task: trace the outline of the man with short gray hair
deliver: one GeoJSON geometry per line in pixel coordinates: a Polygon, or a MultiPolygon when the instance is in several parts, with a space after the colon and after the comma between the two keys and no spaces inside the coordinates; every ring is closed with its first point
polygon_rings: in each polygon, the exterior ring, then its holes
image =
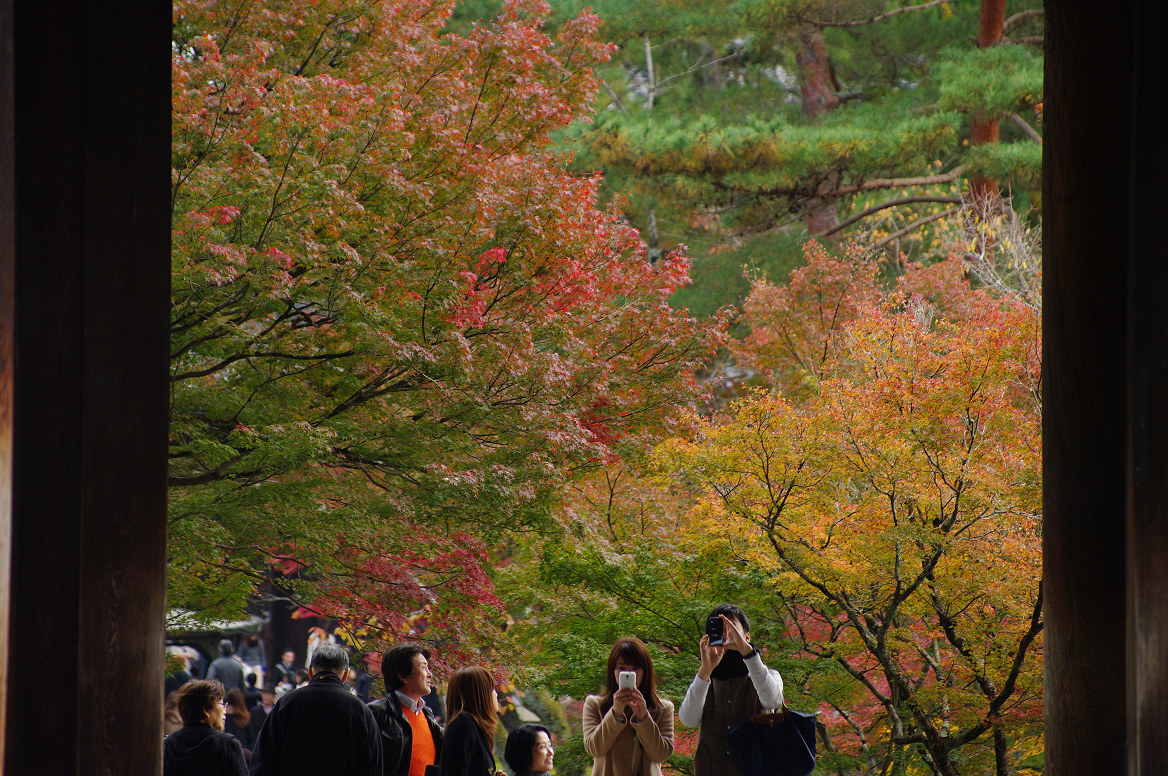
{"type": "Polygon", "coordinates": [[[343,647],[323,644],[314,651],[310,663],[308,684],[287,693],[277,700],[260,731],[250,766],[250,776],[382,776],[382,752],[379,729],[372,713],[345,685],[349,671],[349,657],[343,647]]]}
{"type": "Polygon", "coordinates": [[[245,686],[245,674],[243,665],[235,656],[233,642],[229,639],[225,638],[220,641],[218,648],[220,657],[211,662],[206,679],[217,679],[223,684],[225,691],[236,689],[243,691],[245,686]]]}

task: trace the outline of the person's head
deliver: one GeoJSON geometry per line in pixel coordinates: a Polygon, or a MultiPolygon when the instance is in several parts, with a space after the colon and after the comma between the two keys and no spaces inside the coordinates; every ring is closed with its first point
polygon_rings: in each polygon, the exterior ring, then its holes
{"type": "Polygon", "coordinates": [[[606,692],[603,703],[605,709],[611,707],[613,695],[618,691],[618,674],[623,671],[633,671],[636,675],[636,685],[645,698],[648,708],[653,709],[659,708],[661,703],[656,691],[656,681],[651,657],[646,646],[639,638],[630,636],[618,640],[612,647],[607,663],[606,692]]]}
{"type": "Polygon", "coordinates": [[[224,686],[217,680],[192,680],[185,683],[176,693],[179,714],[185,727],[204,724],[219,730],[223,729],[225,716],[224,699],[224,686]]]}
{"type": "Polygon", "coordinates": [[[473,718],[488,741],[489,748],[493,749],[494,735],[497,724],[499,707],[494,680],[490,673],[480,666],[472,666],[458,669],[448,682],[446,701],[448,718],[451,722],[462,713],[473,718]]]}
{"type": "Polygon", "coordinates": [[[431,689],[432,675],[429,668],[430,652],[417,643],[403,643],[395,646],[386,651],[381,662],[381,669],[387,692],[399,691],[412,698],[419,699],[428,695],[431,689]]]}
{"type": "Polygon", "coordinates": [[[221,656],[226,657],[231,657],[234,653],[234,648],[231,640],[226,638],[219,641],[218,650],[221,656]]]}
{"type": "Polygon", "coordinates": [[[179,721],[181,724],[181,716],[178,709],[178,690],[169,693],[165,700],[164,708],[165,716],[168,721],[179,721]]]}
{"type": "MultiPolygon", "coordinates": [[[[718,680],[726,680],[748,675],[749,670],[742,655],[736,650],[727,649],[718,663],[711,673],[712,678],[718,680]]],[[[740,608],[731,604],[720,604],[713,609],[708,619],[722,616],[739,624],[749,641],[750,627],[749,620],[740,608]]]]}
{"type": "Polygon", "coordinates": [[[750,629],[749,621],[746,615],[738,606],[732,604],[724,603],[715,607],[708,616],[713,617],[721,615],[737,621],[742,627],[745,632],[749,633],[750,629]]]}
{"type": "Polygon", "coordinates": [[[527,776],[534,773],[546,773],[553,768],[554,749],[552,745],[549,731],[543,726],[525,723],[509,733],[505,744],[504,758],[516,776],[527,776]]]}
{"type": "Polygon", "coordinates": [[[269,707],[274,704],[276,697],[276,684],[269,681],[263,687],[260,691],[261,702],[265,707],[269,707]]]}
{"type": "Polygon", "coordinates": [[[344,681],[347,675],[349,664],[347,651],[343,647],[336,645],[327,644],[317,647],[313,652],[309,667],[311,676],[326,672],[334,674],[344,681]]]}
{"type": "Polygon", "coordinates": [[[295,658],[295,652],[290,649],[285,649],[282,654],[281,660],[283,664],[290,665],[294,664],[295,658]]]}
{"type": "Polygon", "coordinates": [[[225,701],[227,706],[226,711],[228,715],[232,716],[237,724],[242,727],[246,727],[250,721],[250,713],[247,707],[242,691],[236,688],[232,688],[225,693],[225,701]]]}

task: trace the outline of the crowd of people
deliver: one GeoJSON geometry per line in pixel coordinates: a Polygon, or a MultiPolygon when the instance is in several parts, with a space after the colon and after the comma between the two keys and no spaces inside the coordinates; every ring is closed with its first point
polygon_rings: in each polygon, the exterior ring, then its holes
{"type": "MultiPolygon", "coordinates": [[[[500,708],[494,677],[479,665],[455,670],[447,685],[445,728],[425,701],[434,689],[427,648],[415,643],[398,644],[385,652],[380,663],[387,696],[366,703],[353,688],[348,653],[342,646],[327,644],[316,647],[309,657],[305,682],[276,698],[275,687],[266,683],[259,700],[250,707],[238,671],[219,660],[232,658],[228,641],[204,679],[187,680],[167,698],[167,735],[164,742],[164,776],[315,776],[324,773],[352,776],[502,776],[494,755],[500,708]]],[[[713,609],[699,644],[700,666],[676,714],[681,724],[699,729],[694,776],[742,776],[729,753],[728,729],[751,716],[756,707],[772,709],[783,705],[783,682],[777,670],[768,668],[751,640],[749,621],[740,608],[726,603],[713,609]]],[[[674,747],[674,703],[659,695],[651,654],[641,639],[626,636],[613,645],[608,658],[603,693],[586,697],[582,718],[584,747],[593,760],[592,776],[659,776],[674,747]]],[[[525,724],[508,733],[503,758],[515,776],[545,776],[554,766],[552,734],[544,726],[525,724]]],[[[285,682],[296,657],[286,652],[275,673],[285,682]]]]}

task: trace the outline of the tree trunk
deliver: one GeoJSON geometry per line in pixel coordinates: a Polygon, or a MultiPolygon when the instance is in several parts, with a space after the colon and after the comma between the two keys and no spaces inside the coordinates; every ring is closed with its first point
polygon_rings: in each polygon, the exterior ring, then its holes
{"type": "Polygon", "coordinates": [[[647,35],[643,38],[647,76],[647,109],[651,110],[654,106],[655,98],[656,83],[652,53],[652,47],[650,39],[647,35]]]}
{"type": "MultiPolygon", "coordinates": [[[[832,87],[833,81],[822,30],[817,28],[803,31],[799,35],[799,47],[795,58],[802,74],[802,110],[808,117],[817,118],[837,107],[840,102],[832,87]]],[[[813,235],[822,233],[838,225],[838,213],[835,200],[817,197],[809,201],[803,210],[806,230],[813,235]]]]}
{"type": "Polygon", "coordinates": [[[994,738],[994,745],[996,769],[996,776],[1010,776],[1008,740],[1004,729],[999,725],[995,725],[993,734],[994,738]]]}
{"type": "Polygon", "coordinates": [[[795,58],[802,72],[802,107],[805,114],[812,118],[816,118],[838,106],[839,100],[832,88],[832,78],[822,30],[818,29],[805,30],[799,34],[799,47],[795,58]]]}
{"type": "MultiPolygon", "coordinates": [[[[998,44],[1002,38],[1006,4],[1005,0],[982,0],[977,43],[979,48],[987,48],[998,44]]],[[[985,176],[975,175],[970,179],[970,195],[975,204],[991,205],[999,196],[997,180],[985,176]]],[[[999,136],[999,120],[995,118],[991,120],[983,120],[975,117],[971,125],[971,145],[976,146],[986,144],[997,143],[999,136]]]]}

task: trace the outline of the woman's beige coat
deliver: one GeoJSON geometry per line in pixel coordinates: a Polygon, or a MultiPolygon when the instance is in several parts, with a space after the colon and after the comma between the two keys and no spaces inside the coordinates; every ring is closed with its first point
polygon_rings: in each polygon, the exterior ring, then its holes
{"type": "Polygon", "coordinates": [[[614,714],[611,708],[605,713],[601,713],[601,696],[590,695],[585,699],[583,714],[584,749],[595,759],[591,776],[662,776],[661,764],[673,753],[674,706],[669,700],[661,699],[661,707],[650,711],[648,716],[641,724],[628,721],[614,714]]]}

